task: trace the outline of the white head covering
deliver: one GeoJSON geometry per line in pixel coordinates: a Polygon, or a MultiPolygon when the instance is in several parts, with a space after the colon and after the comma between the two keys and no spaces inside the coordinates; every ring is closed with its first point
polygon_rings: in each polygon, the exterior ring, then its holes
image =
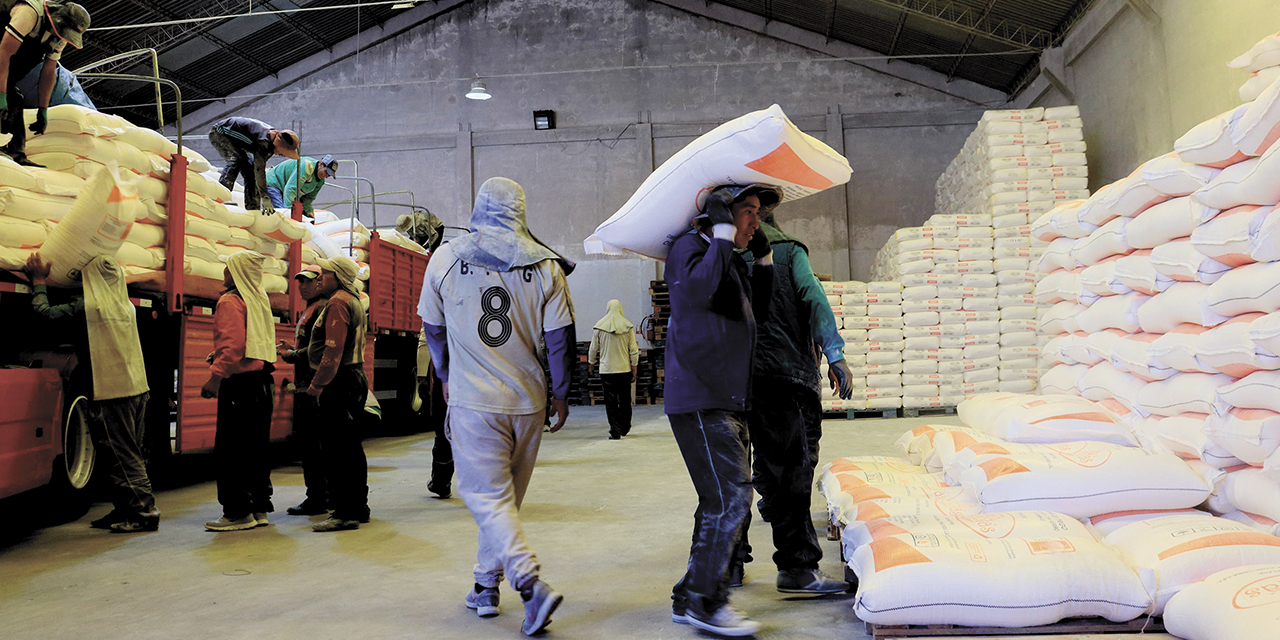
{"type": "Polygon", "coordinates": [[[595,329],[615,334],[627,334],[633,330],[634,325],[625,318],[621,301],[614,299],[608,302],[606,315],[599,320],[594,326],[595,329]]]}
{"type": "Polygon", "coordinates": [[[470,222],[471,233],[449,241],[455,256],[466,262],[497,271],[510,271],[521,267],[533,265],[548,259],[559,260],[567,276],[574,270],[574,263],[555,252],[532,234],[527,225],[525,193],[519,184],[507,178],[495,177],[485,181],[479,189],[470,222]]]}
{"type": "Polygon", "coordinates": [[[149,391],[134,309],[128,298],[124,275],[113,257],[102,255],[93,259],[82,271],[82,277],[94,389],[94,397],[97,401],[135,396],[149,391]]]}
{"type": "Polygon", "coordinates": [[[245,357],[270,362],[276,361],[275,330],[269,300],[262,283],[264,256],[256,252],[245,250],[233,254],[227,258],[227,266],[230,271],[238,293],[245,303],[247,310],[246,345],[245,357]]]}

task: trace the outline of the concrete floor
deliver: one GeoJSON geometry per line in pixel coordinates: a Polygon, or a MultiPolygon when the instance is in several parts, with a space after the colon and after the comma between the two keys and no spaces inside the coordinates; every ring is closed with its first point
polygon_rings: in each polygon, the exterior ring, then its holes
{"type": "MultiPolygon", "coordinates": [[[[102,503],[77,522],[35,531],[0,548],[0,639],[14,640],[66,638],[239,639],[517,638],[523,611],[517,594],[503,586],[503,615],[482,621],[462,605],[463,593],[471,587],[476,528],[461,499],[437,500],[426,494],[432,434],[367,441],[373,521],[356,532],[313,534],[309,519],[283,515],[283,509],[303,498],[302,473],[297,465],[274,470],[277,510],[270,526],[246,532],[208,533],[201,524],[220,515],[213,482],[203,481],[160,493],[161,530],[153,534],[117,535],[88,528],[88,521],[110,510],[102,503]]],[[[632,435],[621,441],[608,441],[602,407],[575,407],[563,432],[546,435],[522,515],[531,544],[538,551],[545,579],[566,595],[548,637],[583,640],[697,638],[696,630],[670,623],[669,587],[679,578],[686,560],[696,497],[660,407],[637,407],[632,435]]],[[[769,531],[758,517],[752,531],[757,560],[747,567],[747,585],[734,591],[733,602],[765,626],[760,637],[796,639],[861,639],[869,637],[851,612],[852,596],[827,599],[787,599],[775,591],[769,531]]],[[[825,422],[823,460],[844,455],[895,455],[893,441],[905,430],[931,422],[954,422],[956,418],[825,422]]],[[[823,570],[832,575],[842,575],[837,544],[824,540],[823,570]]],[[[814,518],[825,517],[822,499],[815,495],[814,518]]]]}

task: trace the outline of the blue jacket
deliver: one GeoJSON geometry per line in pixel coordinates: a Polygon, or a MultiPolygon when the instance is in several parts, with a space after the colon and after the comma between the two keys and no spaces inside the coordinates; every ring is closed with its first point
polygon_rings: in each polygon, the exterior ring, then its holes
{"type": "Polygon", "coordinates": [[[674,242],[667,257],[665,273],[670,295],[671,313],[665,357],[666,371],[664,406],[667,415],[707,410],[744,411],[748,409],[752,374],[752,359],[756,342],[756,317],[768,317],[774,268],[758,266],[749,271],[745,260],[735,253],[733,242],[710,238],[691,230],[674,242]]]}

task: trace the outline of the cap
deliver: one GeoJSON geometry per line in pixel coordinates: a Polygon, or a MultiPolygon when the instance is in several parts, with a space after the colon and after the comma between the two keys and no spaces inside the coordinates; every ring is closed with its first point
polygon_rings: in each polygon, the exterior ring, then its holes
{"type": "Polygon", "coordinates": [[[331,154],[325,154],[318,163],[318,166],[323,166],[327,168],[331,174],[336,175],[337,167],[337,162],[331,154]]]}
{"type": "Polygon", "coordinates": [[[322,273],[322,268],[318,265],[312,264],[305,267],[293,277],[300,280],[303,279],[312,280],[319,277],[322,273]]]}
{"type": "Polygon", "coordinates": [[[277,131],[281,134],[280,143],[284,150],[283,156],[296,160],[299,156],[298,151],[300,140],[298,134],[291,130],[286,129],[277,131]]]}
{"type": "Polygon", "coordinates": [[[50,21],[51,28],[56,36],[70,44],[77,49],[81,49],[83,45],[83,35],[90,25],[90,14],[84,7],[75,3],[64,3],[56,1],[48,1],[45,5],[46,13],[50,21]]]}

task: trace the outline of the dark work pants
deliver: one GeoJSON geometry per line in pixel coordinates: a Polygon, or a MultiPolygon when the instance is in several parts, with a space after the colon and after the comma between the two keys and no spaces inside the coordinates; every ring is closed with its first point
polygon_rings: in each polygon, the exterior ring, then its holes
{"type": "Polygon", "coordinates": [[[0,151],[12,157],[23,155],[25,151],[25,144],[26,138],[29,133],[24,122],[23,107],[25,96],[13,83],[23,79],[21,75],[16,78],[10,78],[11,82],[7,90],[8,109],[0,114],[0,118],[5,118],[7,128],[12,137],[6,145],[0,151]]]}
{"type": "Polygon", "coordinates": [[[218,500],[227,519],[239,519],[253,513],[268,513],[274,510],[271,500],[273,490],[267,453],[273,409],[273,379],[270,373],[258,371],[232,375],[221,382],[217,400],[218,409],[215,451],[218,500]]]}
{"type": "Polygon", "coordinates": [[[631,428],[632,414],[632,400],[631,389],[632,375],[629,371],[624,373],[600,374],[603,385],[605,405],[611,436],[624,436],[628,434],[631,428]]]}
{"type": "Polygon", "coordinates": [[[427,383],[420,377],[421,389],[425,388],[429,401],[429,423],[435,433],[432,450],[432,466],[430,483],[437,487],[451,486],[455,468],[452,446],[445,434],[445,419],[447,412],[447,406],[443,394],[443,384],[433,370],[427,383]]]}
{"type": "MultiPolygon", "coordinates": [[[[747,420],[753,449],[753,486],[761,497],[757,505],[763,520],[771,524],[775,549],[773,560],[779,570],[801,569],[816,570],[822,556],[811,514],[812,488],[821,432],[821,400],[810,389],[786,383],[754,384],[747,420]]],[[[745,548],[750,519],[749,514],[743,536],[745,548]]]]}
{"type": "Polygon", "coordinates": [[[146,407],[150,394],[145,392],[139,395],[93,402],[89,404],[91,417],[90,426],[97,454],[107,470],[107,477],[111,484],[110,495],[116,512],[131,516],[156,516],[160,513],[155,506],[155,500],[147,470],[144,440],[146,407]]]}
{"type": "Polygon", "coordinates": [[[368,504],[367,461],[362,444],[362,434],[358,428],[358,416],[364,410],[368,389],[367,376],[360,365],[341,367],[333,379],[324,389],[318,401],[321,456],[324,461],[329,506],[335,519],[352,520],[367,519],[369,512],[368,504]]]}
{"type": "MultiPolygon", "coordinates": [[[[326,478],[324,473],[316,403],[316,399],[304,393],[294,395],[293,439],[297,447],[302,468],[307,501],[323,505],[327,504],[326,478]]],[[[309,386],[309,381],[300,381],[297,388],[304,389],[309,386]]]]}
{"type": "Polygon", "coordinates": [[[687,606],[702,614],[711,615],[728,602],[729,569],[732,557],[739,545],[750,506],[752,491],[748,450],[750,445],[747,425],[741,414],[722,411],[699,411],[668,416],[676,440],[699,498],[687,571],[673,589],[673,600],[687,600],[687,606]]]}
{"type": "Polygon", "coordinates": [[[229,190],[233,190],[237,175],[241,178],[244,184],[245,209],[259,209],[258,194],[253,152],[242,146],[240,142],[224,134],[216,128],[211,130],[208,136],[209,142],[226,163],[219,177],[219,183],[229,190]]]}

